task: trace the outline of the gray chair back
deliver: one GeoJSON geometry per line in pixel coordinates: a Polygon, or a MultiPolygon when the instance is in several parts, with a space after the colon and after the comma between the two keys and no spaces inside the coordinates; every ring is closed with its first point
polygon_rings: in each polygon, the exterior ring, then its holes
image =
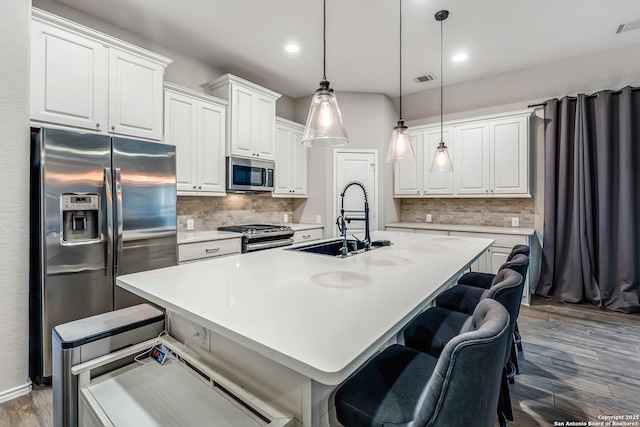
{"type": "MultiPolygon", "coordinates": [[[[509,334],[512,336],[515,330],[516,322],[519,314],[523,292],[524,282],[523,276],[514,268],[516,267],[520,270],[528,268],[529,259],[526,255],[519,254],[510,262],[513,268],[505,268],[499,271],[492,283],[492,286],[483,293],[483,299],[489,298],[499,302],[505,307],[510,316],[509,334]]],[[[510,354],[510,347],[507,347],[505,354],[504,364],[508,361],[510,354]]]]}
{"type": "Polygon", "coordinates": [[[498,399],[504,361],[499,355],[504,354],[510,340],[508,311],[499,303],[490,299],[484,299],[477,306],[468,325],[468,330],[451,339],[444,348],[426,387],[422,402],[418,407],[412,426],[436,426],[440,427],[467,426],[493,426],[498,399]]]}
{"type": "Polygon", "coordinates": [[[530,255],[530,250],[529,246],[522,244],[518,244],[513,247],[512,250],[508,256],[506,262],[511,261],[515,255],[520,254],[526,255],[528,258],[530,255]]]}

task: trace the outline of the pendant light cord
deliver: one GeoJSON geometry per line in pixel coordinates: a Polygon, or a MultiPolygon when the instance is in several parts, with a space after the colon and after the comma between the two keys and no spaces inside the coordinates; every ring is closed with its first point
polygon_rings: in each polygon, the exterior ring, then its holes
{"type": "Polygon", "coordinates": [[[443,142],[443,20],[441,20],[441,30],[440,63],[440,81],[441,79],[440,86],[440,98],[441,132],[441,142],[443,142]]]}
{"type": "Polygon", "coordinates": [[[402,0],[399,0],[399,75],[399,116],[399,120],[403,120],[402,115],[402,0]]]}
{"type": "Polygon", "coordinates": [[[326,80],[326,0],[323,0],[323,80],[327,81],[326,80]]]}

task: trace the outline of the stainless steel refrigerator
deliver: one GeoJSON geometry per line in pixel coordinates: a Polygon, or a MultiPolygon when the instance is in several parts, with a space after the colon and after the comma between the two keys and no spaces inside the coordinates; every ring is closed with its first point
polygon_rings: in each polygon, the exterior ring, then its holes
{"type": "Polygon", "coordinates": [[[30,214],[31,222],[30,305],[30,376],[34,381],[49,383],[51,379],[52,328],[60,324],[140,303],[143,299],[115,286],[115,276],[174,265],[177,261],[175,146],[95,134],[45,128],[31,128],[31,197],[30,214]]]}

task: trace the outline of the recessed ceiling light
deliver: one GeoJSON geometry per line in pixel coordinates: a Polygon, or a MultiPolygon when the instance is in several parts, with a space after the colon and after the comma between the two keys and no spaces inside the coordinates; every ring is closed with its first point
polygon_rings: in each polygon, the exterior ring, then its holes
{"type": "Polygon", "coordinates": [[[294,53],[298,52],[300,48],[299,47],[298,45],[293,44],[289,44],[285,46],[285,49],[287,52],[294,53]]]}
{"type": "Polygon", "coordinates": [[[453,61],[458,62],[466,60],[468,57],[469,56],[465,53],[457,53],[453,58],[452,57],[453,61]]]}

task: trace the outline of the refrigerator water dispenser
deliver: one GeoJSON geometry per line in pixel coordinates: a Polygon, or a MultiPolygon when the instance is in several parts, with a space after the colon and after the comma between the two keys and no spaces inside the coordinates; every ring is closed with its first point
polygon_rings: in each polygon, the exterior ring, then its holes
{"type": "Polygon", "coordinates": [[[86,193],[69,193],[61,195],[62,233],[62,244],[100,241],[99,222],[100,203],[98,194],[86,193]]]}

